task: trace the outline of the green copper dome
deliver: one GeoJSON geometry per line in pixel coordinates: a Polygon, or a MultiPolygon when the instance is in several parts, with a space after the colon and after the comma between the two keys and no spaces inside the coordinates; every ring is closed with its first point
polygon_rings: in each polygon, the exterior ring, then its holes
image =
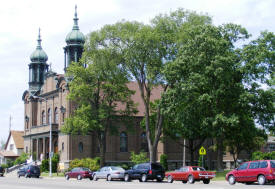
{"type": "Polygon", "coordinates": [[[80,32],[78,24],[77,12],[76,9],[78,7],[75,7],[75,12],[74,25],[72,30],[66,37],[66,43],[69,44],[84,44],[85,42],[85,37],[82,32],[80,32]]]}
{"type": "Polygon", "coordinates": [[[37,42],[38,40],[38,44],[35,51],[31,54],[30,59],[33,62],[46,62],[48,59],[48,57],[44,50],[42,49],[41,45],[41,41],[42,41],[40,37],[40,28],[37,42]]]}

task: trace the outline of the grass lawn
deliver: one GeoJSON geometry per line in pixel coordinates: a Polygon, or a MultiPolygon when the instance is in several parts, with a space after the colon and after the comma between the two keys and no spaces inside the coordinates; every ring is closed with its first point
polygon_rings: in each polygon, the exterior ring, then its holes
{"type": "Polygon", "coordinates": [[[216,172],[216,177],[211,180],[215,181],[225,181],[225,178],[226,174],[231,170],[226,170],[222,172],[216,172]]]}
{"type": "MultiPolygon", "coordinates": [[[[64,177],[64,173],[57,173],[59,174],[55,173],[52,173],[52,177],[64,177]]],[[[49,177],[49,173],[47,172],[42,172],[41,175],[43,177],[49,177]]]]}

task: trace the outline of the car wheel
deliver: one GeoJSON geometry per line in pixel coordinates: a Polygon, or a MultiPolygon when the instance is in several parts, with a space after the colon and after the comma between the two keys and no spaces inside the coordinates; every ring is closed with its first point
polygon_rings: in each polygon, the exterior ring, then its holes
{"type": "Polygon", "coordinates": [[[210,183],[210,179],[204,179],[203,182],[205,184],[209,184],[210,183]]]}
{"type": "Polygon", "coordinates": [[[111,175],[108,175],[106,179],[108,181],[112,181],[111,175]]]}
{"type": "Polygon", "coordinates": [[[142,182],[146,182],[147,180],[147,175],[146,174],[142,174],[141,179],[142,182]]]}
{"type": "Polygon", "coordinates": [[[264,185],[266,181],[265,176],[263,175],[259,175],[258,177],[258,181],[259,185],[264,185]]]}
{"type": "Polygon", "coordinates": [[[188,178],[188,182],[189,184],[193,184],[195,181],[194,182],[194,178],[191,174],[188,178]]]}
{"type": "Polygon", "coordinates": [[[125,174],[124,177],[124,181],[129,182],[130,180],[129,174],[125,174]]]}
{"type": "Polygon", "coordinates": [[[67,175],[65,176],[66,180],[69,180],[70,179],[69,175],[67,175]]]}
{"type": "Polygon", "coordinates": [[[78,175],[77,178],[77,180],[82,180],[82,176],[80,175],[78,175]]]}
{"type": "Polygon", "coordinates": [[[93,180],[95,181],[99,180],[98,179],[96,175],[94,175],[93,180]]]}
{"type": "Polygon", "coordinates": [[[173,178],[170,174],[167,178],[168,183],[173,183],[173,178]]]}
{"type": "Polygon", "coordinates": [[[230,185],[234,185],[236,182],[235,177],[232,175],[231,174],[228,178],[228,181],[230,185]]]}
{"type": "Polygon", "coordinates": [[[185,184],[188,182],[184,180],[183,179],[182,183],[185,184]]]}
{"type": "Polygon", "coordinates": [[[20,178],[20,174],[17,174],[17,177],[20,178]]]}
{"type": "Polygon", "coordinates": [[[41,176],[36,176],[36,178],[39,178],[41,176]]]}

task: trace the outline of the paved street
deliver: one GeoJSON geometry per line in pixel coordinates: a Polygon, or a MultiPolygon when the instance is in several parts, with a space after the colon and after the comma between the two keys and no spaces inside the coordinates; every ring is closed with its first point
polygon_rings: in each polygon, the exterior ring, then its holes
{"type": "Polygon", "coordinates": [[[38,179],[32,178],[27,178],[5,177],[0,177],[0,188],[3,189],[50,189],[86,189],[90,188],[99,189],[169,189],[183,189],[181,188],[188,189],[225,189],[229,188],[232,189],[237,188],[246,189],[259,189],[257,188],[266,189],[264,188],[274,189],[274,185],[270,185],[260,186],[256,184],[252,185],[237,184],[232,186],[227,183],[228,182],[220,181],[212,182],[208,185],[204,185],[203,183],[196,183],[192,185],[190,184],[183,184],[180,182],[175,182],[171,184],[166,182],[161,183],[153,182],[141,183],[138,181],[134,181],[126,183],[127,182],[116,181],[108,182],[104,180],[95,181],[85,180],[77,181],[79,180],[72,179],[68,181],[63,178],[42,178],[38,179]]]}

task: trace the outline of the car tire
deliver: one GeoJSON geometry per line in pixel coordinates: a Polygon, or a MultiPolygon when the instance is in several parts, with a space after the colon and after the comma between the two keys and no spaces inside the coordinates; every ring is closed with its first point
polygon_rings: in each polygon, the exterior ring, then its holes
{"type": "Polygon", "coordinates": [[[210,179],[204,179],[203,182],[205,184],[209,184],[210,183],[210,179]]]}
{"type": "Polygon", "coordinates": [[[36,176],[36,178],[39,178],[41,176],[36,176]]]}
{"type": "Polygon", "coordinates": [[[235,177],[232,175],[231,174],[228,178],[228,181],[230,185],[234,185],[236,182],[235,177]]]}
{"type": "Polygon", "coordinates": [[[259,175],[257,181],[258,179],[258,184],[260,185],[264,185],[266,181],[266,179],[264,175],[259,175]]]}
{"type": "Polygon", "coordinates": [[[143,182],[147,182],[147,175],[146,174],[142,174],[141,177],[141,181],[143,182]]]}
{"type": "Polygon", "coordinates": [[[169,183],[173,183],[173,178],[170,174],[167,178],[167,182],[169,183]]]}
{"type": "Polygon", "coordinates": [[[78,175],[77,178],[77,180],[82,180],[82,176],[80,175],[78,175]]]}
{"type": "Polygon", "coordinates": [[[194,184],[195,181],[193,176],[191,175],[189,175],[188,178],[188,183],[190,184],[194,184]]]}
{"type": "Polygon", "coordinates": [[[129,182],[130,180],[129,174],[125,174],[124,176],[124,180],[125,182],[129,182]]]}
{"type": "Polygon", "coordinates": [[[93,178],[94,181],[97,181],[98,179],[96,175],[94,175],[93,178]]]}
{"type": "Polygon", "coordinates": [[[112,181],[112,179],[111,175],[107,175],[106,180],[108,181],[112,181]]]}
{"type": "Polygon", "coordinates": [[[20,178],[20,174],[17,174],[17,177],[20,178]]]}
{"type": "Polygon", "coordinates": [[[183,179],[182,183],[185,184],[188,182],[184,180],[183,179]]]}
{"type": "Polygon", "coordinates": [[[65,176],[66,180],[69,180],[70,179],[69,175],[67,175],[65,176]]]}

